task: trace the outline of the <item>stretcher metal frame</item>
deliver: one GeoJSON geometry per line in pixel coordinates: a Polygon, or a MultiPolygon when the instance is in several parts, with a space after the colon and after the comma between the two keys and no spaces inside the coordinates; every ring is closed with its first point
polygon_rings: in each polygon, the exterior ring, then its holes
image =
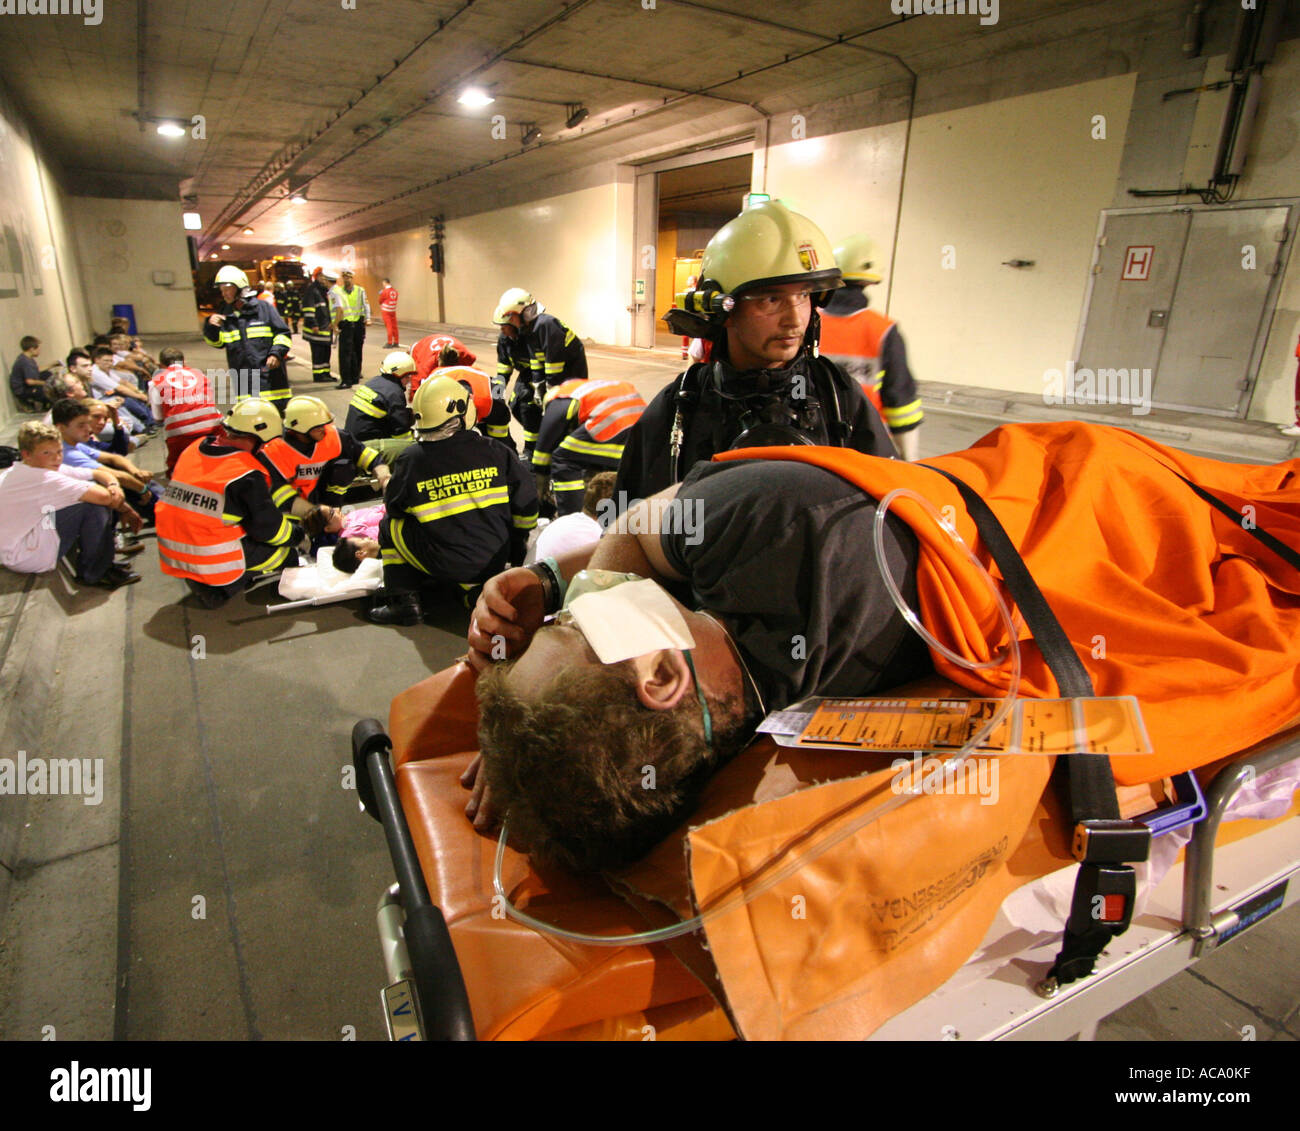
{"type": "MultiPolygon", "coordinates": [[[[1207,814],[1195,827],[1182,864],[1175,865],[1153,893],[1147,910],[1104,952],[1094,974],[1044,997],[1036,993],[1032,969],[1048,970],[1059,945],[1059,935],[1007,960],[1017,975],[1010,979],[984,979],[951,991],[947,984],[886,1022],[870,1037],[874,1040],[974,1039],[1059,1040],[1074,1036],[1090,1038],[1100,1020],[1189,966],[1242,929],[1242,907],[1262,894],[1282,889],[1273,911],[1300,902],[1300,855],[1300,820],[1291,820],[1216,851],[1215,840],[1228,807],[1245,784],[1271,770],[1300,759],[1299,724],[1252,747],[1219,771],[1205,791],[1207,814]],[[1161,896],[1176,909],[1177,885],[1181,885],[1181,914],[1159,915],[1161,896]],[[1217,866],[1226,892],[1214,899],[1217,866]]],[[[383,826],[397,879],[379,898],[377,924],[389,987],[406,982],[413,991],[424,1040],[475,1040],[476,1036],[464,980],[441,910],[431,900],[396,788],[388,737],[379,721],[366,718],[353,727],[353,756],[362,808],[383,826]]],[[[1007,929],[995,922],[983,946],[992,946],[1007,929]]]]}

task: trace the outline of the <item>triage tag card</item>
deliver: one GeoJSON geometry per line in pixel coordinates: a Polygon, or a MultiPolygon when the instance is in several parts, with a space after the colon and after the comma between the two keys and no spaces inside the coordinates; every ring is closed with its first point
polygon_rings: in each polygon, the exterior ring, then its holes
{"type": "MultiPolygon", "coordinates": [[[[1002,702],[994,699],[816,699],[768,718],[760,729],[784,745],[869,751],[931,751],[942,753],[962,749],[994,716],[1002,702]]],[[[978,746],[980,751],[1011,754],[1031,753],[1062,754],[1082,752],[1113,755],[1150,753],[1152,749],[1134,696],[1084,699],[1017,699],[1008,715],[978,746]]]]}

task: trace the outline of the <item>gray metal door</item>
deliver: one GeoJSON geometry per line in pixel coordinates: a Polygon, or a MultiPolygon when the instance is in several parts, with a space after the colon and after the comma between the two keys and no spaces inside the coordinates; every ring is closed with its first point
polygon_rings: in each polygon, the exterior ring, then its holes
{"type": "MultiPolygon", "coordinates": [[[[633,277],[630,281],[628,310],[632,313],[633,347],[652,348],[655,344],[654,296],[657,265],[655,261],[658,229],[658,172],[637,173],[635,185],[635,201],[633,277]]],[[[666,268],[671,271],[671,263],[666,268]]]]}
{"type": "Polygon", "coordinates": [[[1154,373],[1159,363],[1168,313],[1172,305],[1179,278],[1179,268],[1191,221],[1191,211],[1106,216],[1104,231],[1099,238],[1099,251],[1078,365],[1094,372],[1113,369],[1148,370],[1154,373]]]}
{"type": "Polygon", "coordinates": [[[1282,206],[1196,212],[1193,216],[1151,398],[1156,405],[1238,415],[1244,412],[1252,383],[1257,340],[1266,312],[1266,305],[1286,239],[1290,209],[1282,206]]]}

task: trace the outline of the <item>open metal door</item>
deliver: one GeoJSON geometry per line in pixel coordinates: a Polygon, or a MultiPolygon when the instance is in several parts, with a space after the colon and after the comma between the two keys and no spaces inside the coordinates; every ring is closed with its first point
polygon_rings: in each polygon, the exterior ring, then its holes
{"type": "Polygon", "coordinates": [[[632,315],[633,338],[633,347],[652,348],[655,344],[654,302],[656,270],[656,247],[658,236],[658,172],[638,172],[635,183],[635,253],[633,259],[633,277],[631,281],[628,308],[632,315]]]}

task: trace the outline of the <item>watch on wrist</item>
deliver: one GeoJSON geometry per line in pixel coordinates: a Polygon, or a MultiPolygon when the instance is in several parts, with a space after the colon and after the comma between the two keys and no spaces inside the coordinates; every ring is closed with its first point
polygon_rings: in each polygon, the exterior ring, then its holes
{"type": "Polygon", "coordinates": [[[558,564],[554,558],[545,558],[527,567],[532,572],[541,580],[543,587],[544,610],[550,616],[559,611],[563,600],[565,585],[558,564]]]}

